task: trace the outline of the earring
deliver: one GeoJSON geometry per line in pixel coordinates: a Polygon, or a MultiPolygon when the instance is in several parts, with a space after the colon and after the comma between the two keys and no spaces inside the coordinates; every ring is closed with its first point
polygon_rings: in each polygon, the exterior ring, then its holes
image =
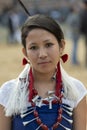
{"type": "Polygon", "coordinates": [[[61,58],[64,64],[68,59],[68,54],[65,54],[61,56],[61,58]]]}
{"type": "Polygon", "coordinates": [[[27,63],[31,64],[30,63],[26,58],[23,58],[22,63],[22,65],[26,65],[27,63]]]}

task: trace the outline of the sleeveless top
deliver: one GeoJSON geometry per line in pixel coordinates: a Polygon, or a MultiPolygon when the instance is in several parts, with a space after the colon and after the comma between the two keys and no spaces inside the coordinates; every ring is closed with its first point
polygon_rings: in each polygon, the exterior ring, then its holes
{"type": "MultiPolygon", "coordinates": [[[[54,123],[55,123],[58,116],[58,112],[59,104],[54,104],[52,105],[52,109],[49,109],[49,104],[44,104],[43,103],[41,107],[35,106],[37,107],[31,107],[31,105],[28,106],[27,109],[24,110],[24,112],[20,112],[17,114],[12,115],[13,119],[12,117],[12,129],[10,130],[42,130],[42,128],[37,123],[35,118],[33,114],[33,110],[37,109],[36,110],[38,111],[40,119],[42,120],[42,122],[48,126],[49,130],[52,130],[52,127],[54,123]]],[[[63,98],[62,100],[62,104],[61,106],[63,110],[62,116],[62,120],[59,124],[57,129],[55,130],[71,130],[73,125],[73,117],[72,119],[73,114],[73,110],[79,103],[84,97],[87,93],[87,91],[83,84],[78,80],[74,78],[70,77],[73,82],[75,82],[76,85],[80,94],[77,100],[75,101],[70,100],[66,98],[63,98]]],[[[16,81],[17,82],[14,78],[14,80],[9,81],[2,85],[0,89],[0,104],[6,108],[8,100],[9,100],[10,94],[15,86],[16,81]]]]}
{"type": "MultiPolygon", "coordinates": [[[[32,119],[35,119],[34,115],[32,114],[32,110],[33,109],[29,110],[31,108],[28,108],[26,112],[25,113],[25,114],[30,112],[30,114],[29,114],[24,117],[23,118],[19,115],[13,117],[13,121],[12,130],[20,130],[18,129],[23,130],[38,130],[36,129],[40,126],[35,122],[37,121],[32,119]],[[29,123],[24,126],[24,123],[28,122],[29,120],[29,123]]],[[[58,115],[58,106],[59,108],[58,104],[54,104],[52,108],[53,109],[49,109],[49,106],[48,105],[44,106],[40,107],[42,108],[36,107],[36,108],[39,114],[40,119],[41,117],[42,122],[48,126],[49,130],[53,130],[52,127],[54,123],[55,123],[58,116],[57,113],[58,115]]],[[[72,122],[73,124],[72,119],[72,111],[69,110],[70,107],[66,105],[63,104],[63,110],[64,108],[62,116],[62,120],[59,125],[57,129],[55,130],[66,130],[64,129],[71,130],[72,128],[72,122]]],[[[40,130],[42,130],[42,128],[37,129],[40,130]]]]}

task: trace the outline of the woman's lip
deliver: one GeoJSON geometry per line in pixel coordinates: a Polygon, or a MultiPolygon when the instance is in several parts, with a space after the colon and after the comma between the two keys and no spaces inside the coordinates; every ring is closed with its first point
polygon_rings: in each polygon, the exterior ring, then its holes
{"type": "Polygon", "coordinates": [[[51,62],[39,62],[41,63],[37,63],[40,64],[47,64],[51,62]]]}

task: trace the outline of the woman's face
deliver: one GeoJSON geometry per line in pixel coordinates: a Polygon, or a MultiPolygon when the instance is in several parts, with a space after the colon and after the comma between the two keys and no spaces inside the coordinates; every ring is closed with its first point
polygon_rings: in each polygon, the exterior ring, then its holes
{"type": "Polygon", "coordinates": [[[47,73],[55,70],[56,67],[64,48],[65,42],[63,40],[61,41],[62,47],[60,47],[56,38],[53,34],[43,29],[41,29],[37,28],[39,29],[34,29],[30,31],[26,39],[26,48],[27,49],[23,48],[23,52],[26,57],[27,57],[30,62],[32,66],[33,70],[41,73],[47,73]]]}

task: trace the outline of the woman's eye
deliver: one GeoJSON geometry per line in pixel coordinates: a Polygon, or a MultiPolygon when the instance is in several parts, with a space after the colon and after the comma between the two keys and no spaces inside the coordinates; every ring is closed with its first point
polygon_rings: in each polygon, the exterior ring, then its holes
{"type": "Polygon", "coordinates": [[[47,42],[46,47],[50,47],[54,44],[52,43],[48,43],[47,42]]]}
{"type": "Polygon", "coordinates": [[[29,48],[32,50],[35,50],[39,47],[33,46],[29,48]]]}

